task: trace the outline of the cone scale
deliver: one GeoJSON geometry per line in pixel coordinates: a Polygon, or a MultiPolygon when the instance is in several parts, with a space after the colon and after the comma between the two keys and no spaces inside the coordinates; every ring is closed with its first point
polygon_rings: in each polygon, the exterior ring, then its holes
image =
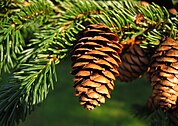
{"type": "Polygon", "coordinates": [[[118,43],[119,38],[117,34],[113,33],[107,26],[100,24],[94,24],[86,27],[86,29],[84,30],[82,35],[75,45],[72,57],[73,64],[71,74],[75,75],[74,79],[75,95],[79,97],[80,104],[82,105],[89,110],[93,110],[96,106],[100,106],[101,103],[105,103],[105,98],[110,98],[111,96],[111,92],[114,88],[114,81],[119,74],[118,70],[117,69],[118,66],[121,62],[119,55],[122,51],[123,46],[119,44],[118,43]]]}

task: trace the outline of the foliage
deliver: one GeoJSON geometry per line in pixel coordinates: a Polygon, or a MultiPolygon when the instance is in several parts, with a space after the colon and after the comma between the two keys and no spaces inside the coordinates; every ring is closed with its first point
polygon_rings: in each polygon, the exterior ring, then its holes
{"type": "Polygon", "coordinates": [[[157,5],[151,5],[148,7],[140,6],[136,1],[95,1],[75,0],[71,1],[67,0],[64,1],[56,0],[55,6],[52,1],[46,0],[26,0],[28,1],[20,0],[21,1],[13,0],[12,1],[6,0],[0,1],[0,73],[1,77],[5,73],[10,73],[10,79],[5,83],[1,84],[0,93],[0,125],[4,126],[7,125],[14,125],[21,120],[25,120],[27,114],[31,112],[37,104],[41,103],[47,96],[50,90],[55,88],[53,82],[56,78],[55,66],[60,63],[61,60],[70,54],[78,34],[84,29],[87,24],[94,23],[102,23],[108,26],[121,37],[119,42],[125,43],[140,36],[145,41],[139,46],[146,48],[150,51],[159,45],[160,41],[165,35],[176,39],[177,29],[178,23],[176,15],[171,17],[166,9],[167,8],[162,8],[157,5]],[[138,15],[143,14],[143,21],[137,21],[138,15]]]}

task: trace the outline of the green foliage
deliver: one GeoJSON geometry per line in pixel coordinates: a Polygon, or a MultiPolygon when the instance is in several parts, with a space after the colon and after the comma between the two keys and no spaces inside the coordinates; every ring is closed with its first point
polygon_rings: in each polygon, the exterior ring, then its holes
{"type": "MultiPolygon", "coordinates": [[[[23,36],[25,31],[27,35],[28,30],[32,30],[34,31],[44,24],[52,12],[52,11],[48,4],[46,4],[43,2],[38,2],[34,4],[31,4],[27,6],[19,6],[14,3],[9,2],[5,3],[8,5],[8,3],[11,4],[8,6],[1,9],[5,9],[5,13],[3,10],[0,14],[0,52],[1,56],[0,61],[0,75],[2,71],[3,72],[8,72],[18,64],[18,56],[21,52],[28,41],[25,41],[27,36],[23,36]]],[[[5,4],[3,2],[3,0],[1,4],[5,4]]]]}
{"type": "Polygon", "coordinates": [[[169,125],[169,121],[167,113],[162,111],[163,110],[160,109],[156,110],[151,116],[151,121],[152,119],[151,124],[151,126],[168,126],[169,125]]]}
{"type": "Polygon", "coordinates": [[[77,0],[71,1],[67,0],[61,1],[59,0],[54,4],[48,0],[40,0],[16,1],[16,2],[5,0],[0,2],[0,60],[0,75],[9,72],[10,74],[10,79],[5,83],[1,84],[0,89],[0,125],[4,126],[9,125],[14,125],[21,120],[24,121],[28,113],[32,111],[36,105],[44,101],[50,90],[54,90],[54,81],[56,78],[55,66],[64,58],[69,55],[80,32],[84,29],[87,24],[94,23],[102,23],[112,28],[112,30],[118,34],[120,38],[119,42],[124,43],[131,39],[134,39],[140,36],[143,41],[140,46],[149,50],[157,47],[164,36],[169,36],[176,39],[178,22],[176,16],[172,17],[169,14],[167,10],[156,5],[151,5],[148,7],[143,7],[137,4],[137,2],[132,1],[97,1],[77,0]],[[142,20],[137,22],[137,17],[140,13],[144,15],[142,20]]]}
{"type": "Polygon", "coordinates": [[[171,17],[166,9],[167,8],[162,8],[157,5],[151,5],[147,7],[141,6],[139,6],[137,2],[133,1],[134,2],[128,1],[104,1],[106,2],[100,1],[80,1],[74,0],[73,3],[69,2],[70,1],[62,2],[60,3],[61,7],[63,7],[65,11],[62,18],[63,18],[69,21],[74,20],[78,20],[93,23],[102,23],[108,26],[114,30],[119,36],[120,38],[120,42],[123,43],[132,38],[134,39],[138,37],[140,37],[143,41],[140,46],[143,48],[148,48],[148,51],[152,49],[149,48],[153,48],[157,47],[164,36],[168,36],[177,39],[176,35],[177,31],[178,22],[177,21],[177,17],[171,17]],[[137,17],[139,14],[143,14],[143,21],[136,23],[137,17]]]}
{"type": "Polygon", "coordinates": [[[68,49],[67,47],[72,45],[64,38],[61,38],[62,34],[58,29],[51,27],[47,27],[45,28],[41,28],[39,33],[34,34],[35,38],[31,39],[30,43],[26,47],[19,57],[19,63],[17,69],[13,73],[13,78],[11,78],[7,88],[5,83],[1,88],[0,98],[0,102],[3,107],[0,108],[0,116],[2,119],[0,125],[12,125],[16,122],[18,123],[20,119],[24,120],[28,112],[31,112],[33,109],[35,104],[39,104],[46,98],[48,93],[50,89],[54,89],[54,84],[53,80],[56,80],[55,64],[58,64],[62,58],[66,56],[68,49]],[[9,104],[7,106],[3,104],[9,104]],[[6,111],[5,113],[2,111],[6,111]],[[21,113],[20,115],[19,117],[19,113],[21,113]]]}

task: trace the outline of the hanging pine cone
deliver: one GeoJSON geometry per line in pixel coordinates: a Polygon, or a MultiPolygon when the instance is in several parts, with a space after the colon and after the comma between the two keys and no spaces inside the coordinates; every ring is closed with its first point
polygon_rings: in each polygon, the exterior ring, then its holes
{"type": "Polygon", "coordinates": [[[137,78],[140,78],[143,74],[144,73],[148,70],[149,62],[149,57],[139,45],[135,44],[136,45],[131,46],[125,53],[121,54],[121,57],[122,63],[119,65],[118,70],[120,74],[117,79],[120,81],[126,82],[131,81],[137,78]]]}
{"type": "Polygon", "coordinates": [[[167,38],[158,48],[155,53],[152,57],[152,62],[150,71],[151,83],[153,90],[152,94],[150,97],[151,100],[148,101],[148,106],[153,107],[153,109],[156,108],[160,107],[161,108],[165,111],[169,109],[173,109],[176,107],[176,103],[178,94],[178,43],[172,39],[171,38],[167,38]]]}
{"type": "Polygon", "coordinates": [[[71,73],[75,75],[74,79],[75,95],[79,96],[80,102],[81,106],[82,105],[89,110],[93,110],[96,106],[100,106],[100,103],[105,103],[105,97],[110,98],[110,91],[114,89],[114,83],[115,77],[119,75],[119,73],[117,69],[118,65],[121,61],[119,55],[121,53],[123,46],[117,43],[119,38],[118,35],[112,32],[108,27],[101,24],[94,24],[87,26],[87,27],[83,32],[82,36],[77,43],[74,48],[74,52],[72,56],[73,64],[72,72],[71,73]]]}

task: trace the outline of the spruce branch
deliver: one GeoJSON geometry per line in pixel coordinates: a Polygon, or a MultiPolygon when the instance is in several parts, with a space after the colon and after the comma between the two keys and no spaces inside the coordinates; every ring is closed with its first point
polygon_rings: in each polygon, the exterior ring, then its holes
{"type": "Polygon", "coordinates": [[[45,54],[43,49],[43,51],[37,53],[34,59],[32,54],[30,58],[31,58],[29,62],[27,63],[20,64],[19,68],[14,72],[12,77],[8,85],[6,84],[1,87],[0,102],[0,104],[4,107],[1,107],[0,111],[0,115],[1,119],[0,121],[2,126],[5,125],[13,125],[21,120],[24,120],[28,112],[30,113],[34,108],[34,105],[39,103],[43,101],[47,96],[49,90],[54,88],[53,82],[54,78],[56,78],[55,68],[55,64],[57,61],[56,59],[57,55],[55,54],[45,54]]]}
{"type": "Polygon", "coordinates": [[[55,63],[55,58],[51,58],[49,59],[36,59],[36,62],[32,62],[31,64],[22,64],[20,68],[21,68],[19,72],[14,73],[13,80],[12,78],[10,83],[9,81],[9,85],[4,85],[1,87],[0,100],[0,105],[2,106],[0,110],[0,116],[1,118],[0,123],[2,126],[7,125],[13,125],[21,120],[24,120],[28,112],[30,113],[34,108],[34,105],[41,102],[46,98],[50,88],[54,89],[53,85],[53,81],[56,73],[55,72],[55,68],[54,61],[55,63]]]}
{"type": "Polygon", "coordinates": [[[169,124],[168,113],[166,112],[164,112],[160,109],[159,109],[155,111],[150,115],[150,120],[153,120],[151,122],[151,126],[168,126],[169,124]]]}
{"type": "MultiPolygon", "coordinates": [[[[28,41],[25,41],[26,39],[24,35],[21,34],[28,34],[29,29],[36,31],[35,30],[39,29],[40,26],[46,22],[46,21],[50,16],[52,12],[52,10],[47,3],[46,5],[44,1],[42,2],[38,2],[19,8],[11,8],[11,6],[9,4],[10,8],[4,15],[2,11],[2,13],[0,15],[1,24],[0,22],[0,52],[1,56],[0,61],[1,61],[0,66],[0,74],[3,72],[8,72],[18,64],[18,59],[17,61],[18,56],[21,52],[28,41]]],[[[12,4],[14,3],[7,2],[7,3],[12,4]]]]}
{"type": "MultiPolygon", "coordinates": [[[[58,81],[57,80],[55,69],[56,64],[60,63],[60,60],[64,58],[69,52],[69,47],[71,47],[71,43],[75,35],[70,33],[74,29],[72,26],[72,30],[68,29],[64,31],[59,27],[53,27],[49,25],[41,28],[39,32],[34,34],[35,36],[26,47],[19,57],[20,64],[17,68],[13,73],[8,84],[1,85],[0,94],[0,105],[4,106],[0,108],[0,125],[4,126],[7,125],[14,125],[15,123],[19,123],[20,120],[24,121],[26,115],[32,111],[36,105],[42,102],[47,96],[50,90],[50,89],[54,90],[54,80],[58,81]]],[[[83,29],[76,25],[79,30],[83,29]]]]}
{"type": "Polygon", "coordinates": [[[81,23],[82,19],[86,22],[92,23],[92,24],[96,23],[100,23],[104,24],[108,26],[120,36],[120,42],[124,43],[128,43],[128,40],[133,39],[133,40],[138,37],[142,40],[139,41],[145,40],[139,45],[143,48],[148,48],[148,50],[156,48],[159,43],[164,36],[169,36],[172,38],[176,39],[177,29],[177,18],[175,17],[171,17],[168,12],[166,8],[162,8],[159,6],[155,4],[147,6],[147,7],[139,5],[138,3],[134,1],[132,2],[128,0],[129,1],[92,1],[79,1],[77,0],[72,2],[66,1],[67,2],[62,2],[61,6],[65,9],[64,13],[62,13],[62,19],[59,21],[64,21],[65,19],[68,23],[75,20],[80,20],[81,23]],[[73,9],[68,9],[71,8],[73,9]],[[143,16],[138,16],[141,15],[143,16]]]}
{"type": "Polygon", "coordinates": [[[109,7],[113,9],[109,10],[109,8],[106,8],[104,12],[99,15],[93,15],[92,19],[93,19],[95,23],[97,23],[101,22],[114,28],[119,35],[121,37],[120,42],[125,43],[123,42],[128,43],[127,39],[128,40],[133,39],[137,37],[142,38],[141,40],[145,40],[139,45],[143,48],[148,48],[149,51],[151,47],[152,48],[155,48],[159,44],[161,39],[166,35],[167,36],[171,36],[172,38],[176,38],[177,28],[177,24],[172,22],[173,18],[171,18],[166,8],[162,8],[157,5],[151,5],[147,7],[142,6],[138,6],[138,4],[129,1],[119,2],[113,1],[113,4],[110,3],[112,2],[108,2],[110,6],[109,7]]]}

